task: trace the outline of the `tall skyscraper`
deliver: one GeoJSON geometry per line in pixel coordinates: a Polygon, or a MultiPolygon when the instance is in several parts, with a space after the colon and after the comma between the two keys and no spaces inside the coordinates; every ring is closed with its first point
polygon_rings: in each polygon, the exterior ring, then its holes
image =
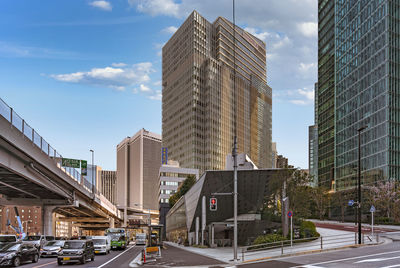
{"type": "Polygon", "coordinates": [[[163,86],[162,115],[163,146],[168,148],[169,158],[177,160],[182,167],[199,169],[201,173],[207,169],[220,170],[224,168],[226,155],[232,152],[234,132],[234,120],[236,116],[237,127],[238,152],[248,154],[254,163],[260,168],[271,167],[272,99],[272,89],[267,85],[266,66],[266,47],[264,42],[236,26],[236,45],[233,41],[233,24],[224,18],[218,17],[212,24],[194,10],[183,24],[170,39],[163,48],[162,65],[162,82],[163,86]],[[233,85],[234,73],[234,45],[236,52],[236,90],[233,85]],[[234,104],[235,96],[236,91],[236,113],[234,104]]]}
{"type": "Polygon", "coordinates": [[[121,209],[125,208],[158,210],[159,169],[161,165],[161,136],[141,128],[133,137],[126,137],[117,147],[117,164],[116,187],[116,195],[115,199],[117,207],[121,209]]]}
{"type": "Polygon", "coordinates": [[[336,0],[334,1],[319,1],[319,57],[318,100],[319,178],[323,179],[322,183],[327,181],[330,167],[334,164],[334,170],[335,186],[337,190],[353,187],[357,181],[358,155],[358,129],[364,126],[369,127],[361,133],[361,164],[364,184],[369,184],[379,180],[400,180],[400,116],[399,80],[400,76],[399,39],[400,32],[399,19],[400,6],[398,1],[384,0],[375,0],[367,1],[363,0],[347,1],[336,0]]]}

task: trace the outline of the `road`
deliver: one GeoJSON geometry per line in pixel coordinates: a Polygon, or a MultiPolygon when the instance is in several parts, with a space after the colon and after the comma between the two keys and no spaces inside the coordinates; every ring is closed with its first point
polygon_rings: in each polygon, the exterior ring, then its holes
{"type": "Polygon", "coordinates": [[[64,267],[69,267],[73,266],[80,267],[86,267],[109,268],[128,268],[130,263],[141,251],[143,247],[141,246],[130,245],[127,249],[123,251],[121,250],[111,251],[111,253],[107,255],[96,255],[94,262],[88,261],[85,265],[77,264],[71,264],[60,266],[57,265],[57,258],[40,258],[38,263],[32,264],[34,263],[27,263],[22,265],[21,267],[25,268],[41,268],[64,267]]]}
{"type": "Polygon", "coordinates": [[[340,250],[323,253],[305,255],[293,257],[281,258],[278,260],[273,260],[257,263],[247,264],[238,266],[241,268],[266,268],[270,267],[279,268],[300,267],[309,268],[332,268],[330,267],[353,268],[361,267],[364,268],[391,268],[400,267],[400,242],[395,242],[378,246],[368,246],[357,248],[353,248],[344,250],[340,250]]]}

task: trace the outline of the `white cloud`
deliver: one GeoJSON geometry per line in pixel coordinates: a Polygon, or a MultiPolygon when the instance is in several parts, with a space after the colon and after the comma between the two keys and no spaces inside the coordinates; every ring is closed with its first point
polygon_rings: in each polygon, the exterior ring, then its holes
{"type": "Polygon", "coordinates": [[[272,34],[268,32],[258,32],[257,29],[249,27],[247,27],[243,29],[248,32],[261,40],[265,42],[267,37],[268,37],[272,34]]]}
{"type": "Polygon", "coordinates": [[[89,71],[83,72],[79,72],[63,74],[53,74],[49,76],[59,81],[71,83],[76,83],[92,85],[97,86],[101,86],[113,88],[119,90],[123,90],[127,87],[132,85],[144,83],[150,81],[149,75],[154,71],[150,62],[144,62],[125,67],[127,68],[104,67],[106,68],[94,68],[89,71]]]}
{"type": "Polygon", "coordinates": [[[306,97],[307,100],[314,101],[314,90],[304,89],[298,89],[297,92],[301,95],[305,97],[306,97]]]}
{"type": "Polygon", "coordinates": [[[290,103],[297,105],[313,105],[314,103],[314,90],[309,88],[299,88],[301,89],[293,90],[288,90],[285,94],[281,95],[279,94],[275,96],[276,98],[280,99],[284,98],[288,98],[290,103]]]}
{"type": "Polygon", "coordinates": [[[305,36],[308,37],[317,37],[318,33],[318,24],[315,22],[305,22],[298,24],[298,26],[299,31],[305,36]]]}
{"type": "Polygon", "coordinates": [[[153,16],[160,15],[166,15],[175,17],[179,17],[179,4],[176,3],[172,0],[128,0],[128,2],[131,6],[135,6],[139,12],[147,13],[153,16]]]}
{"type": "Polygon", "coordinates": [[[111,11],[112,10],[112,6],[108,1],[102,0],[95,0],[97,1],[93,1],[88,4],[90,5],[97,8],[107,11],[111,11]]]}
{"type": "Polygon", "coordinates": [[[301,62],[299,66],[299,71],[303,74],[308,74],[310,72],[316,72],[317,70],[317,63],[312,63],[306,64],[301,62]]]}
{"type": "Polygon", "coordinates": [[[120,62],[122,63],[112,63],[111,65],[114,67],[123,67],[127,66],[127,64],[125,63],[120,62]]]}
{"type": "Polygon", "coordinates": [[[147,86],[143,84],[140,84],[140,91],[143,92],[151,92],[152,90],[147,86]]]}
{"type": "Polygon", "coordinates": [[[151,95],[147,98],[154,100],[160,100],[162,99],[162,95],[161,90],[157,90],[154,92],[155,93],[151,95]]]}
{"type": "Polygon", "coordinates": [[[170,26],[165,28],[161,31],[164,33],[169,34],[174,34],[177,30],[178,28],[174,26],[170,26]]]}
{"type": "Polygon", "coordinates": [[[162,82],[163,81],[159,80],[155,82],[152,84],[156,86],[161,86],[162,82]]]}

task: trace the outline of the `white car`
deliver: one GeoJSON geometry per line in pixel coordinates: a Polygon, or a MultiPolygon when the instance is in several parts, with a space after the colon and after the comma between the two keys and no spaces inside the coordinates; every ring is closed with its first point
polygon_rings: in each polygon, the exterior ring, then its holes
{"type": "Polygon", "coordinates": [[[146,240],[147,236],[145,233],[137,233],[135,238],[136,242],[136,245],[144,245],[146,244],[146,240]]]}
{"type": "Polygon", "coordinates": [[[91,236],[91,240],[93,241],[95,254],[107,254],[110,252],[111,248],[111,238],[108,236],[91,236]]]}
{"type": "Polygon", "coordinates": [[[30,236],[26,236],[22,241],[24,242],[22,243],[34,245],[39,251],[43,246],[45,244],[49,241],[51,241],[55,240],[54,236],[36,235],[28,235],[30,236]]]}

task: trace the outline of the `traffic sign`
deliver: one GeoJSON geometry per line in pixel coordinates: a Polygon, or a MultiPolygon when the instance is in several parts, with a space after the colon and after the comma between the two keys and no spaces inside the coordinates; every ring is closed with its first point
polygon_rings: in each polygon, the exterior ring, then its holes
{"type": "Polygon", "coordinates": [[[349,206],[353,206],[354,204],[354,200],[349,200],[348,203],[349,206]]]}
{"type": "Polygon", "coordinates": [[[210,199],[210,211],[216,211],[217,209],[217,198],[213,197],[211,198],[210,199]]]}
{"type": "Polygon", "coordinates": [[[82,161],[75,159],[62,158],[62,166],[67,167],[76,168],[80,168],[80,162],[82,161]]]}
{"type": "Polygon", "coordinates": [[[287,214],[287,215],[290,219],[293,215],[293,212],[291,211],[290,210],[287,214]]]}
{"type": "Polygon", "coordinates": [[[373,213],[376,211],[376,208],[372,205],[371,204],[370,212],[373,213]]]}

